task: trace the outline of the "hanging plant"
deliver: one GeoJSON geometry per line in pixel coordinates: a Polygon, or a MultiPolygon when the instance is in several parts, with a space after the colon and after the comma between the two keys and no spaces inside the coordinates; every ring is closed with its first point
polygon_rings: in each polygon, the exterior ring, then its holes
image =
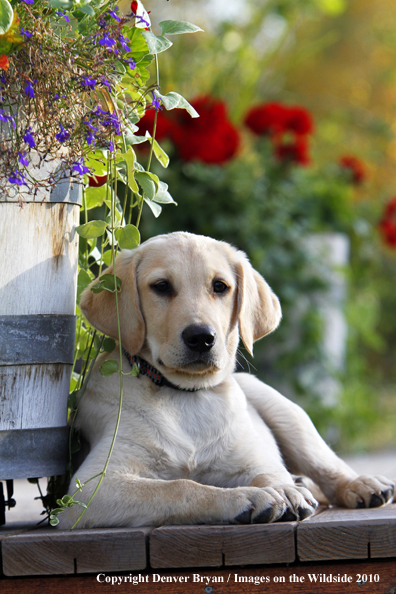
{"type": "MultiPolygon", "coordinates": [[[[148,205],[155,216],[159,215],[163,205],[174,203],[167,185],[150,171],[153,156],[164,167],[168,166],[169,158],[156,139],[157,118],[161,110],[185,109],[193,118],[199,115],[182,96],[174,92],[162,94],[160,88],[158,55],[173,45],[166,36],[201,31],[199,27],[187,22],[167,20],[160,23],[161,35],[153,34],[149,16],[140,0],[131,2],[130,14],[122,14],[113,0],[48,0],[0,0],[0,147],[1,155],[0,182],[5,195],[23,204],[27,195],[42,202],[59,182],[77,183],[83,186],[83,223],[77,227],[80,245],[77,298],[98,274],[100,278],[91,289],[95,292],[106,291],[114,292],[117,299],[122,287],[117,274],[100,274],[114,260],[118,249],[133,249],[140,244],[139,226],[144,203],[148,205]],[[148,111],[153,114],[152,134],[137,135],[139,119],[148,111]],[[143,165],[137,161],[134,144],[149,143],[147,162],[143,165]],[[94,209],[97,218],[92,217],[89,211],[94,209]]],[[[77,334],[69,406],[71,418],[75,418],[95,361],[100,352],[111,352],[116,346],[114,340],[98,335],[83,317],[77,306],[77,334]]],[[[104,377],[120,373],[119,413],[110,450],[104,468],[98,476],[93,498],[105,476],[116,438],[122,404],[123,369],[111,359],[103,364],[101,370],[104,377]]],[[[79,502],[65,495],[51,513],[50,524],[57,525],[60,511],[79,502]]],[[[70,455],[78,446],[78,438],[71,430],[70,455]]],[[[76,495],[84,486],[78,480],[76,495]]]]}

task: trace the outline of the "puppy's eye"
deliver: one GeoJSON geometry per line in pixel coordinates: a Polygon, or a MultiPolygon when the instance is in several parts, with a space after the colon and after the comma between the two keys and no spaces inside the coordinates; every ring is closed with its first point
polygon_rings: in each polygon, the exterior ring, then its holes
{"type": "Polygon", "coordinates": [[[171,294],[172,290],[171,284],[166,280],[162,280],[152,284],[151,287],[156,293],[160,294],[167,295],[171,294]]]}
{"type": "Polygon", "coordinates": [[[224,293],[228,291],[229,287],[222,281],[221,281],[218,280],[213,282],[213,292],[219,294],[224,293]]]}

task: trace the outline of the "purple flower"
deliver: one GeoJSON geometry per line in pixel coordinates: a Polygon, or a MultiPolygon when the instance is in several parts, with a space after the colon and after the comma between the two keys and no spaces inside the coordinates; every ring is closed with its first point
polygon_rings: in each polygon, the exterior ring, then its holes
{"type": "Polygon", "coordinates": [[[108,144],[108,148],[110,152],[114,152],[115,148],[115,147],[113,143],[113,142],[110,141],[108,144]]]}
{"type": "Polygon", "coordinates": [[[65,14],[65,10],[59,10],[55,12],[57,13],[56,14],[60,16],[63,16],[68,23],[70,22],[70,18],[69,16],[65,14]]]}
{"type": "Polygon", "coordinates": [[[25,177],[20,171],[16,170],[14,170],[8,180],[11,183],[16,184],[20,186],[25,185],[26,181],[25,182],[25,177]]]}
{"type": "Polygon", "coordinates": [[[58,141],[62,143],[69,139],[70,135],[70,131],[64,128],[62,124],[60,122],[60,132],[55,135],[55,137],[58,141]]]}
{"type": "Polygon", "coordinates": [[[135,18],[138,19],[139,19],[139,24],[143,23],[147,26],[146,27],[150,28],[150,22],[144,19],[143,16],[141,16],[135,15],[135,18]]]}
{"type": "Polygon", "coordinates": [[[100,79],[102,85],[106,87],[110,92],[112,91],[112,87],[110,82],[103,76],[100,79]]]}
{"type": "Polygon", "coordinates": [[[27,4],[31,5],[34,4],[34,0],[21,0],[27,4]]]}
{"type": "Polygon", "coordinates": [[[6,122],[10,122],[11,125],[14,130],[16,127],[16,125],[13,116],[7,116],[4,109],[0,109],[0,121],[6,122]]]}
{"type": "Polygon", "coordinates": [[[90,145],[95,145],[95,133],[91,131],[86,137],[87,144],[90,145]]]}
{"type": "Polygon", "coordinates": [[[22,165],[27,166],[29,165],[29,161],[26,158],[26,153],[22,153],[18,152],[19,157],[19,161],[22,165]]]}
{"type": "Polygon", "coordinates": [[[120,123],[117,115],[115,114],[110,114],[102,121],[102,125],[114,128],[115,133],[117,134],[121,134],[120,125],[120,123]]]}
{"type": "Polygon", "coordinates": [[[81,81],[81,85],[84,87],[92,89],[94,89],[97,83],[97,81],[92,77],[83,77],[83,80],[81,81]]]}
{"type": "MultiPolygon", "coordinates": [[[[117,115],[108,111],[105,111],[98,107],[90,113],[98,118],[99,122],[102,126],[114,128],[116,134],[121,134],[120,126],[120,122],[117,115]]],[[[89,124],[85,121],[86,125],[89,124]]]]}
{"type": "Polygon", "coordinates": [[[121,34],[119,34],[119,40],[125,52],[130,52],[131,50],[129,46],[127,44],[127,39],[121,34]]]}
{"type": "Polygon", "coordinates": [[[132,59],[124,59],[124,60],[128,65],[131,70],[134,70],[136,67],[136,62],[132,59]]]}
{"type": "Polygon", "coordinates": [[[108,10],[107,13],[111,15],[117,22],[120,22],[121,19],[120,18],[116,13],[118,10],[118,6],[113,9],[115,10],[108,10]]]}
{"type": "Polygon", "coordinates": [[[90,173],[90,169],[88,167],[84,166],[84,160],[82,157],[79,161],[74,163],[71,169],[77,173],[81,175],[90,173]]]}
{"type": "MultiPolygon", "coordinates": [[[[24,91],[27,96],[32,98],[35,97],[35,93],[33,87],[33,82],[28,81],[26,84],[24,91]]],[[[34,82],[36,82],[35,80],[34,82]]]]}
{"type": "Polygon", "coordinates": [[[33,34],[29,31],[27,29],[21,28],[20,30],[21,34],[28,38],[32,37],[33,34]]]}
{"type": "Polygon", "coordinates": [[[153,91],[152,94],[152,106],[157,110],[159,110],[161,106],[160,102],[156,96],[155,95],[153,91]]]}
{"type": "Polygon", "coordinates": [[[99,39],[98,43],[101,45],[104,45],[111,49],[116,43],[116,42],[114,39],[110,38],[108,34],[106,33],[104,33],[103,37],[99,39]]]}
{"type": "Polygon", "coordinates": [[[36,145],[35,141],[31,132],[31,127],[29,126],[26,131],[24,137],[23,135],[23,139],[29,146],[31,148],[35,147],[36,145]]]}
{"type": "Polygon", "coordinates": [[[86,137],[86,140],[89,145],[94,144],[95,144],[95,134],[100,129],[96,127],[92,124],[92,120],[90,120],[83,123],[89,127],[90,131],[86,137]]]}

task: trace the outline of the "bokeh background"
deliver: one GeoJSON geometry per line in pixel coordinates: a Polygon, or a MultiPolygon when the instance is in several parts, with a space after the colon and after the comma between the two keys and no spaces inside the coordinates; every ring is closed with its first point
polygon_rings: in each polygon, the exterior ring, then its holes
{"type": "MultiPolygon", "coordinates": [[[[180,110],[159,113],[157,139],[172,159],[169,168],[161,174],[178,206],[165,205],[158,219],[147,209],[142,219],[142,239],[158,233],[184,229],[226,240],[247,252],[253,263],[280,297],[284,315],[280,329],[256,344],[253,361],[241,348],[240,364],[299,403],[309,412],[326,440],[339,451],[356,452],[393,448],[396,444],[396,199],[395,177],[396,167],[396,4],[391,0],[245,0],[146,0],[155,33],[159,33],[157,22],[171,18],[189,21],[201,26],[205,32],[173,37],[173,50],[159,55],[161,93],[176,89],[202,114],[200,120],[192,120],[180,110]]],[[[153,111],[149,109],[139,128],[152,130],[153,111]]]]}

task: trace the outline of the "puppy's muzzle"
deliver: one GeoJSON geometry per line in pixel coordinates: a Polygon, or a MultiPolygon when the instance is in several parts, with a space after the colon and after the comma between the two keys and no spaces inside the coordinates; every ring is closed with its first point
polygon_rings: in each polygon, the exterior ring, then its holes
{"type": "Polygon", "coordinates": [[[182,333],[182,338],[184,343],[191,351],[199,353],[205,353],[210,351],[215,344],[216,340],[216,333],[210,326],[194,324],[185,328],[182,333]]]}

